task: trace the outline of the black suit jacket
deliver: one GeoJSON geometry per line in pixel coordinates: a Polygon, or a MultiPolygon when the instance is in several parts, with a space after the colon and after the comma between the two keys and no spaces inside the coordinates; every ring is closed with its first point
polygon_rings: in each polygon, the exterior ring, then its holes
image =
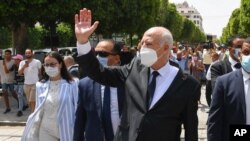
{"type": "Polygon", "coordinates": [[[225,57],[223,61],[220,61],[216,63],[211,66],[211,82],[212,88],[214,88],[217,77],[221,76],[222,75],[226,74],[230,72],[232,72],[231,62],[230,64],[228,57],[225,57]]]}
{"type": "Polygon", "coordinates": [[[229,125],[234,124],[246,124],[246,112],[245,95],[244,88],[243,77],[241,69],[239,69],[228,74],[218,77],[213,93],[213,94],[208,121],[208,141],[229,141],[229,125]]]}
{"type": "MultiPolygon", "coordinates": [[[[87,77],[85,77],[79,81],[79,96],[76,114],[76,117],[74,129],[74,141],[104,141],[104,133],[102,128],[101,113],[102,106],[101,97],[101,85],[87,77]]],[[[123,102],[124,90],[123,88],[117,88],[119,112],[120,116],[121,115],[123,102]]]]}
{"type": "Polygon", "coordinates": [[[146,101],[147,89],[149,74],[149,68],[142,65],[138,58],[134,58],[130,64],[125,66],[109,68],[105,68],[99,64],[93,52],[78,57],[78,62],[89,77],[104,85],[117,86],[125,86],[125,100],[121,119],[121,123],[115,137],[114,141],[167,141],[180,141],[181,125],[184,124],[185,132],[185,141],[198,141],[198,133],[197,129],[198,125],[197,109],[198,109],[197,99],[200,89],[199,83],[193,78],[187,75],[184,75],[180,70],[168,89],[160,100],[149,110],[146,107],[146,101]]]}

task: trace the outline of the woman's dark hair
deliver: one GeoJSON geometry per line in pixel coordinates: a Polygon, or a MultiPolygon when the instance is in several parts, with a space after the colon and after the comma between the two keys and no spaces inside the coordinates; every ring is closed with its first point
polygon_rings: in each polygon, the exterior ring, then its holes
{"type": "MultiPolygon", "coordinates": [[[[58,62],[62,66],[60,70],[61,76],[64,79],[69,83],[73,80],[72,76],[69,74],[65,64],[63,60],[63,58],[59,53],[55,51],[52,51],[48,53],[47,54],[44,58],[44,59],[49,56],[50,57],[55,58],[58,62]]],[[[46,81],[50,78],[49,77],[45,72],[44,67],[42,67],[42,81],[46,81]]],[[[43,61],[44,63],[44,60],[43,61]]]]}

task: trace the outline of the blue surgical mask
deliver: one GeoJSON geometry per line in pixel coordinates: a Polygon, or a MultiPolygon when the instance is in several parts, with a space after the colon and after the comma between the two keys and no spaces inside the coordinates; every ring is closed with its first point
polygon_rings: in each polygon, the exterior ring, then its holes
{"type": "Polygon", "coordinates": [[[104,66],[108,66],[108,58],[107,57],[103,57],[97,56],[98,59],[100,63],[104,66]]]}
{"type": "Polygon", "coordinates": [[[239,57],[239,53],[241,50],[241,48],[235,48],[234,51],[234,55],[237,59],[239,57]]]}
{"type": "Polygon", "coordinates": [[[245,56],[247,55],[242,55],[242,58],[241,63],[242,67],[246,72],[250,73],[250,55],[245,56]]]}

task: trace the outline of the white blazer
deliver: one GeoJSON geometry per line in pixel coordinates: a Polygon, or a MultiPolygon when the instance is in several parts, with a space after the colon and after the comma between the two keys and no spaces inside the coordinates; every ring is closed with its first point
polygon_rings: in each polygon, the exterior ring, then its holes
{"type": "MultiPolygon", "coordinates": [[[[60,137],[60,141],[72,141],[73,139],[73,134],[75,118],[75,112],[77,107],[78,95],[78,80],[75,80],[70,83],[69,84],[66,80],[62,79],[60,83],[59,101],[59,105],[57,119],[58,126],[60,137]]],[[[39,131],[42,118],[43,114],[43,109],[45,101],[48,95],[48,92],[50,81],[47,81],[43,83],[41,82],[37,82],[36,85],[36,107],[34,112],[30,115],[28,119],[22,136],[21,141],[39,141],[39,131]]]]}

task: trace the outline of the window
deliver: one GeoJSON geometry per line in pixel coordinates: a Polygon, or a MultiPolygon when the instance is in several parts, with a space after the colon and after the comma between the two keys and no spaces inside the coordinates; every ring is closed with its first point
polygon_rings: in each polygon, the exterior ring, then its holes
{"type": "Polygon", "coordinates": [[[196,24],[196,20],[192,21],[196,24]]]}
{"type": "Polygon", "coordinates": [[[189,18],[189,16],[186,16],[186,18],[189,18]]]}
{"type": "Polygon", "coordinates": [[[184,11],[181,11],[181,13],[184,13],[184,11]]]}
{"type": "Polygon", "coordinates": [[[199,21],[197,21],[197,24],[199,24],[199,21]]]}
{"type": "Polygon", "coordinates": [[[196,18],[196,15],[194,15],[194,18],[196,18]]]}

